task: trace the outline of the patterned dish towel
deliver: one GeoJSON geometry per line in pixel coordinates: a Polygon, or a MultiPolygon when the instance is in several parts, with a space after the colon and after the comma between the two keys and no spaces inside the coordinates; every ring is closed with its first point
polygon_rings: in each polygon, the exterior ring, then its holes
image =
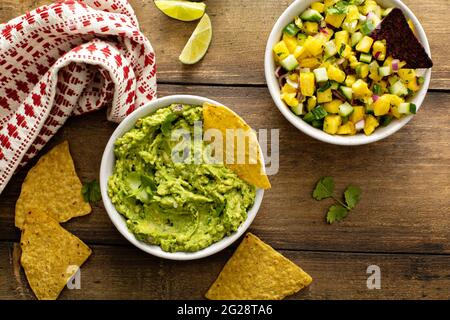
{"type": "Polygon", "coordinates": [[[99,109],[108,104],[107,117],[110,121],[119,122],[135,109],[145,104],[156,97],[156,69],[154,51],[149,41],[140,31],[134,11],[126,0],[64,0],[40,8],[0,25],[0,195],[17,168],[27,163],[48,141],[71,115],[79,115],[99,109]]]}

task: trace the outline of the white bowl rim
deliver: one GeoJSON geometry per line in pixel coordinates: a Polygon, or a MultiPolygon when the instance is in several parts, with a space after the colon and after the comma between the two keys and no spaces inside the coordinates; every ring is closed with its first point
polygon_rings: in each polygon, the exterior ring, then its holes
{"type": "MultiPolygon", "coordinates": [[[[103,202],[108,215],[113,224],[124,237],[135,246],[143,251],[153,255],[157,257],[172,260],[193,260],[203,258],[214,254],[224,249],[229,246],[241,237],[249,227],[256,216],[261,205],[264,193],[264,189],[257,189],[254,204],[247,214],[247,219],[240,226],[236,232],[220,240],[201,250],[194,252],[165,252],[158,246],[148,244],[138,240],[133,233],[128,230],[125,218],[117,211],[112,203],[107,191],[107,183],[114,166],[114,144],[116,140],[131,129],[139,118],[152,114],[157,110],[168,106],[173,103],[196,104],[200,105],[206,102],[216,105],[224,105],[216,101],[204,97],[192,95],[171,95],[165,97],[156,99],[137,109],[125,118],[114,131],[109,140],[106,146],[102,157],[100,171],[100,185],[103,202]]],[[[261,153],[261,157],[265,156],[261,153]]]]}
{"type": "MultiPolygon", "coordinates": [[[[284,27],[311,4],[318,0],[295,0],[281,15],[278,19],[273,28],[268,39],[265,54],[265,76],[268,87],[273,100],[280,111],[287,120],[298,129],[304,133],[320,141],[336,145],[351,146],[362,145],[372,143],[383,139],[395,133],[408,123],[412,119],[414,115],[407,116],[401,119],[397,119],[386,127],[379,127],[372,135],[368,136],[361,133],[354,136],[345,136],[331,135],[319,129],[314,128],[292,113],[290,110],[280,98],[280,91],[277,80],[274,74],[275,64],[273,60],[272,51],[273,46],[281,37],[281,33],[284,27]]],[[[430,46],[424,30],[418,19],[408,7],[401,0],[377,0],[375,1],[385,7],[394,6],[399,8],[405,13],[406,17],[411,19],[415,27],[418,38],[431,58],[430,46]]],[[[410,101],[416,105],[419,111],[429,87],[431,78],[431,68],[426,70],[424,76],[425,80],[421,88],[410,101]]]]}

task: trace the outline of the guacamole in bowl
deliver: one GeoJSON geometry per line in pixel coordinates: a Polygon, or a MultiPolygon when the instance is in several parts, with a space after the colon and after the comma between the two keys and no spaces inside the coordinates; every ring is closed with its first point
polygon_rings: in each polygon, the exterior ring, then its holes
{"type": "Polygon", "coordinates": [[[173,252],[177,251],[194,252],[209,246],[236,231],[247,217],[247,213],[254,203],[256,189],[238,177],[233,171],[222,164],[212,164],[202,160],[200,164],[193,160],[195,154],[203,153],[200,149],[208,147],[206,142],[189,144],[189,157],[178,163],[173,160],[172,151],[180,141],[172,139],[172,133],[177,130],[183,130],[194,136],[194,124],[202,121],[202,106],[182,104],[174,104],[158,110],[153,114],[139,119],[131,130],[115,141],[114,150],[116,160],[113,175],[109,178],[108,193],[116,209],[126,218],[128,229],[141,241],[160,246],[164,251],[173,252]]]}
{"type": "Polygon", "coordinates": [[[202,97],[189,95],[175,95],[157,99],[131,113],[114,131],[105,148],[100,169],[100,185],[103,202],[108,215],[116,228],[127,240],[140,249],[155,256],[173,260],[192,260],[206,257],[224,249],[242,236],[255,218],[261,204],[265,189],[271,187],[264,170],[262,152],[258,144],[259,154],[258,162],[262,167],[256,171],[257,166],[250,168],[246,166],[233,166],[212,161],[209,157],[215,150],[211,142],[207,143],[202,139],[208,140],[206,134],[217,122],[226,128],[235,128],[245,125],[249,128],[245,121],[228,108],[213,100],[202,97]],[[191,137],[194,144],[185,145],[176,143],[179,137],[173,134],[180,130],[184,138],[191,137]],[[219,110],[239,119],[242,124],[228,120],[219,110]],[[221,121],[211,117],[211,113],[222,117],[221,121]],[[204,152],[198,157],[200,148],[204,152]],[[183,156],[177,159],[176,154],[183,156]]]}

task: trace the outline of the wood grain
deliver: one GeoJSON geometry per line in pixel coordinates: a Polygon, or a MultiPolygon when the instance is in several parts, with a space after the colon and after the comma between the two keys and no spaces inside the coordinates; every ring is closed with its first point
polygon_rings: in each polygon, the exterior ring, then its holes
{"type": "MultiPolygon", "coordinates": [[[[156,51],[158,67],[158,78],[159,82],[184,83],[196,83],[241,84],[261,85],[265,84],[264,75],[264,65],[263,60],[267,38],[276,20],[293,0],[269,0],[259,1],[235,0],[207,1],[207,11],[211,17],[213,25],[213,41],[209,52],[201,62],[193,66],[184,66],[178,60],[178,56],[196,25],[196,22],[188,23],[174,20],[167,17],[156,8],[151,0],[130,0],[139,20],[141,28],[151,41],[156,51]]],[[[448,12],[450,12],[450,0],[429,0],[425,1],[411,0],[405,0],[405,2],[416,15],[423,25],[429,40],[435,65],[431,85],[431,89],[450,89],[450,60],[448,54],[450,39],[450,24],[446,23],[448,12]]],[[[40,5],[50,3],[50,0],[1,0],[0,5],[0,23],[8,20],[40,5]]]]}
{"type": "MultiPolygon", "coordinates": [[[[426,255],[380,255],[345,253],[283,251],[282,253],[301,267],[312,276],[314,280],[310,287],[288,298],[290,299],[450,299],[450,273],[450,256],[426,255]],[[368,290],[366,283],[368,276],[366,272],[369,265],[378,265],[381,271],[381,290],[368,290]]],[[[205,259],[188,262],[177,262],[158,259],[131,247],[113,247],[96,245],[92,247],[94,253],[81,270],[81,290],[64,290],[59,298],[64,299],[201,299],[232,253],[230,249],[205,259]]],[[[34,299],[23,272],[18,266],[5,259],[0,259],[0,299],[34,299]]],[[[19,245],[15,243],[0,243],[0,256],[12,258],[19,245]]]]}
{"type": "MultiPolygon", "coordinates": [[[[450,205],[450,189],[448,183],[450,176],[450,134],[448,109],[450,105],[450,95],[441,93],[430,93],[418,115],[402,130],[385,140],[371,145],[350,148],[328,145],[309,138],[297,130],[286,121],[275,106],[265,88],[243,88],[161,85],[159,91],[161,96],[179,93],[187,93],[207,96],[228,105],[244,117],[253,128],[275,128],[280,130],[280,165],[278,174],[271,177],[273,188],[265,194],[262,206],[252,226],[253,231],[269,241],[278,249],[377,252],[450,253],[450,221],[447,217],[450,205]],[[316,180],[325,175],[334,176],[339,193],[350,183],[361,186],[363,193],[361,202],[345,221],[331,226],[325,223],[325,212],[332,202],[328,200],[317,202],[310,197],[316,180]]],[[[83,181],[97,178],[102,152],[115,125],[106,121],[104,110],[88,115],[70,119],[45,150],[65,139],[69,140],[78,173],[83,181]]],[[[98,204],[91,215],[66,222],[67,229],[77,232],[86,242],[108,244],[125,242],[110,222],[102,205],[98,204]]],[[[19,194],[22,181],[30,165],[14,177],[0,197],[0,240],[18,240],[18,231],[13,227],[14,204],[19,194]]]]}

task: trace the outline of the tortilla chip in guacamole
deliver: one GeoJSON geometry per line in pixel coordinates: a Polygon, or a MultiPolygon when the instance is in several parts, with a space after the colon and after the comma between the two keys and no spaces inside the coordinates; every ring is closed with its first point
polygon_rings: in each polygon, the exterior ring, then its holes
{"type": "Polygon", "coordinates": [[[59,222],[64,222],[74,217],[85,215],[91,212],[91,208],[89,203],[84,202],[81,191],[82,185],[76,173],[73,161],[70,154],[68,141],[66,141],[56,146],[45,155],[41,157],[35,166],[29,171],[23,184],[20,196],[16,204],[15,224],[18,228],[22,229],[26,215],[33,209],[41,210],[49,215],[59,222]]]}
{"type": "Polygon", "coordinates": [[[206,298],[213,300],[280,300],[287,296],[295,293],[309,285],[313,279],[299,267],[289,260],[251,233],[247,233],[244,239],[223,269],[216,280],[206,294],[206,298]]]}
{"type": "Polygon", "coordinates": [[[203,129],[205,133],[210,129],[216,129],[221,132],[223,139],[223,163],[237,174],[243,180],[259,188],[268,189],[271,187],[269,180],[264,170],[264,165],[256,135],[249,125],[239,116],[229,109],[223,106],[217,106],[206,103],[203,106],[203,129]],[[244,136],[244,148],[237,148],[238,144],[237,139],[244,136]],[[233,139],[232,143],[228,138],[231,131],[233,139]],[[231,149],[226,147],[231,145],[231,149]],[[244,159],[244,161],[239,161],[239,159],[244,159]]]}

